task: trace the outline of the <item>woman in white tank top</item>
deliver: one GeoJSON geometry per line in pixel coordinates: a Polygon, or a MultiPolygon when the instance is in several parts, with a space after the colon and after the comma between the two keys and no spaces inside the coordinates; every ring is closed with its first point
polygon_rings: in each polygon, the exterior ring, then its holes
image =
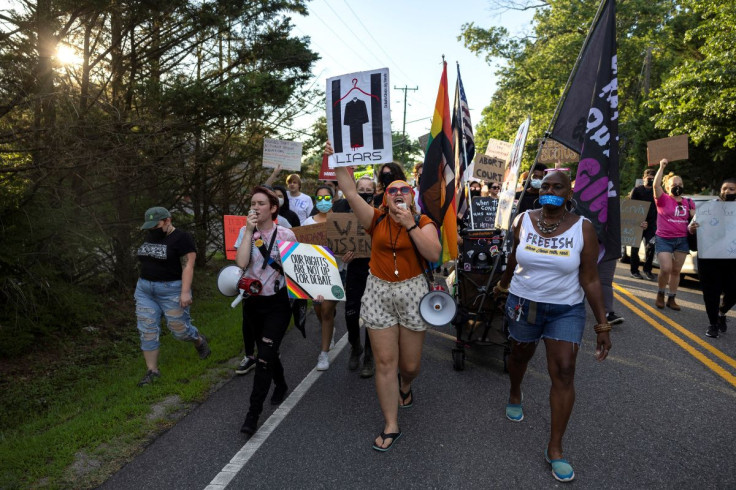
{"type": "Polygon", "coordinates": [[[540,339],[544,341],[547,352],[548,369],[552,383],[550,394],[551,418],[551,434],[544,454],[547,462],[551,464],[553,476],[560,481],[571,481],[574,477],[573,467],[563,457],[562,440],[574,403],[574,380],[575,364],[585,325],[585,311],[584,298],[587,298],[596,318],[596,357],[601,361],[606,358],[611,347],[609,332],[597,269],[599,247],[595,229],[589,221],[568,211],[568,202],[573,198],[570,178],[564,172],[551,172],[543,179],[539,201],[543,208],[522,213],[514,221],[514,244],[506,269],[494,290],[494,296],[508,295],[506,309],[511,345],[508,367],[511,383],[506,413],[510,421],[519,422],[523,420],[521,384],[528,364],[540,339]]]}

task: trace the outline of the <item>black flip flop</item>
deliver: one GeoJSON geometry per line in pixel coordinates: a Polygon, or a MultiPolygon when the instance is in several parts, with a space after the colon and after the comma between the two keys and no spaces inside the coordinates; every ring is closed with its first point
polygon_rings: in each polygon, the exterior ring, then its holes
{"type": "Polygon", "coordinates": [[[374,443],[372,447],[375,450],[381,452],[385,452],[391,449],[396,441],[402,436],[402,433],[399,429],[399,432],[387,434],[383,432],[381,432],[380,436],[385,443],[385,439],[391,439],[391,443],[385,448],[377,445],[374,443]]]}
{"type": "Polygon", "coordinates": [[[399,391],[402,403],[398,406],[401,408],[409,408],[413,406],[413,396],[412,389],[405,393],[406,392],[401,391],[401,378],[399,373],[399,391]],[[406,400],[410,397],[411,397],[411,401],[409,404],[405,404],[406,400]]]}

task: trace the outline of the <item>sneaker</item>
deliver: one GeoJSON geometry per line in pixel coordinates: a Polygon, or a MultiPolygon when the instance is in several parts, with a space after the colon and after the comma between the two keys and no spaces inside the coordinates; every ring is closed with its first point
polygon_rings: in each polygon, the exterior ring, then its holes
{"type": "Polygon", "coordinates": [[[643,279],[642,275],[637,271],[633,272],[631,272],[631,277],[638,279],[643,279]]]}
{"type": "Polygon", "coordinates": [[[241,427],[240,432],[249,435],[253,435],[257,431],[258,415],[254,415],[249,411],[246,416],[244,422],[241,427]]]}
{"type": "Polygon", "coordinates": [[[207,339],[202,333],[199,334],[201,341],[199,344],[195,344],[195,347],[199,355],[200,359],[205,360],[211,353],[211,351],[207,341],[207,339]]]}
{"type": "Polygon", "coordinates": [[[373,359],[371,355],[367,354],[364,357],[363,367],[360,373],[360,378],[369,378],[375,375],[375,368],[373,359]]]}
{"type": "Polygon", "coordinates": [[[651,271],[643,271],[644,276],[650,281],[654,281],[656,278],[652,273],[651,271]]]}
{"type": "Polygon", "coordinates": [[[614,325],[619,324],[624,322],[624,318],[622,316],[618,315],[613,312],[609,312],[606,317],[607,322],[612,325],[614,325]]]}
{"type": "Polygon", "coordinates": [[[359,345],[351,347],[351,352],[348,367],[350,371],[355,371],[359,367],[360,361],[360,356],[363,351],[363,347],[359,345]]]}
{"type": "Polygon", "coordinates": [[[707,337],[714,338],[718,338],[719,336],[718,327],[716,326],[710,325],[707,330],[705,334],[707,337]]]}
{"type": "Polygon", "coordinates": [[[329,360],[328,353],[326,352],[321,352],[318,357],[318,362],[316,368],[319,371],[324,371],[328,369],[330,364],[329,365],[329,360]]]}
{"type": "Polygon", "coordinates": [[[724,316],[719,316],[717,325],[720,332],[725,333],[727,330],[727,318],[724,314],[724,316]]]}
{"type": "Polygon", "coordinates": [[[246,374],[255,368],[256,364],[256,360],[252,357],[246,355],[241,362],[237,368],[236,367],[235,373],[241,375],[246,374]]]}
{"type": "Polygon", "coordinates": [[[138,382],[138,387],[143,386],[151,384],[153,384],[155,380],[159,379],[161,375],[160,374],[159,372],[155,372],[149,369],[142,379],[138,382]]]}

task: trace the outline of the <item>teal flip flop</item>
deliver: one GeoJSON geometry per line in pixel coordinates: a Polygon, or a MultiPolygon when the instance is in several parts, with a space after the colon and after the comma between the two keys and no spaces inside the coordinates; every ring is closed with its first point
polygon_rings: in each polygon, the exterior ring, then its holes
{"type": "Polygon", "coordinates": [[[396,441],[402,436],[402,433],[399,429],[399,432],[393,433],[387,433],[381,432],[380,436],[384,443],[386,439],[391,439],[391,443],[385,448],[377,445],[374,443],[372,447],[375,450],[381,452],[385,452],[391,449],[396,441]]]}
{"type": "Polygon", "coordinates": [[[545,449],[545,458],[546,462],[550,464],[552,468],[552,474],[557,481],[564,482],[568,482],[573,480],[575,476],[573,468],[567,460],[563,458],[552,460],[548,457],[547,449],[545,449]]]}

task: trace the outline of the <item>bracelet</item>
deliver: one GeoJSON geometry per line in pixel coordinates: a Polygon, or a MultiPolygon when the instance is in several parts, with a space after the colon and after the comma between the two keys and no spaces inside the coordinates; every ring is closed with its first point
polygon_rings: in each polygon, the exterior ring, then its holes
{"type": "Polygon", "coordinates": [[[607,332],[613,329],[610,323],[607,322],[605,323],[595,325],[594,330],[597,334],[607,332]]]}
{"type": "Polygon", "coordinates": [[[501,293],[507,293],[509,292],[509,288],[507,287],[505,288],[500,285],[498,282],[494,288],[494,290],[496,290],[501,293]]]}
{"type": "Polygon", "coordinates": [[[413,226],[407,229],[407,233],[412,231],[414,229],[418,227],[418,224],[415,223],[413,226]]]}

